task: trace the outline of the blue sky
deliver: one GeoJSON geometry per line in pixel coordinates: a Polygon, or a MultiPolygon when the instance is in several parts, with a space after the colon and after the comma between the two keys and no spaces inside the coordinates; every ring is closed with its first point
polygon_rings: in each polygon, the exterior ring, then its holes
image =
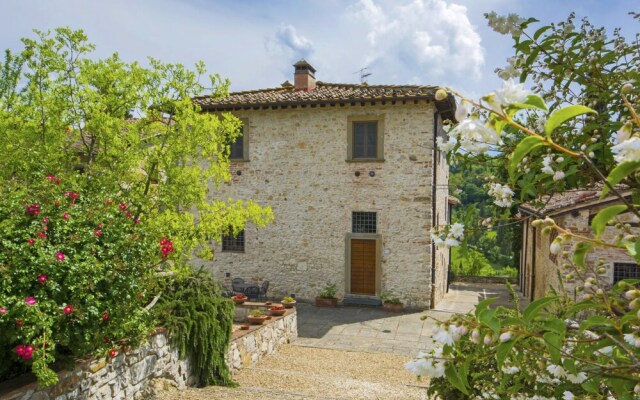
{"type": "Polygon", "coordinates": [[[84,30],[97,48],[96,57],[102,57],[117,51],[123,59],[144,61],[148,55],[165,61],[191,65],[202,59],[209,69],[231,80],[233,90],[245,90],[277,86],[293,77],[293,63],[303,56],[317,69],[316,77],[322,81],[352,83],[359,82],[358,70],[366,66],[372,75],[367,79],[370,84],[418,84],[449,85],[475,98],[501,85],[493,70],[505,65],[507,57],[512,54],[510,39],[493,32],[486,24],[483,14],[494,10],[500,14],[517,13],[525,17],[535,17],[544,22],[559,22],[575,10],[578,21],[586,15],[596,26],[621,27],[624,36],[631,39],[640,31],[640,24],[627,15],[628,11],[640,12],[637,1],[621,0],[317,0],[119,0],[100,1],[80,0],[4,0],[0,19],[0,49],[20,49],[20,37],[32,36],[31,29],[45,30],[61,26],[84,30]]]}

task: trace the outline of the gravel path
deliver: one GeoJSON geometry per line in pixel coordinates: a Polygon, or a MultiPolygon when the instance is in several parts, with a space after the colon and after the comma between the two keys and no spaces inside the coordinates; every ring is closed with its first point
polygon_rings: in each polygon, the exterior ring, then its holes
{"type": "Polygon", "coordinates": [[[200,389],[174,390],[163,390],[156,396],[156,400],[204,400],[212,399],[243,400],[247,399],[282,400],[318,400],[367,399],[402,400],[427,399],[425,382],[416,380],[415,376],[404,369],[404,365],[410,358],[395,355],[322,349],[284,345],[279,352],[264,359],[257,366],[242,370],[234,377],[241,387],[235,388],[209,387],[200,389]]]}

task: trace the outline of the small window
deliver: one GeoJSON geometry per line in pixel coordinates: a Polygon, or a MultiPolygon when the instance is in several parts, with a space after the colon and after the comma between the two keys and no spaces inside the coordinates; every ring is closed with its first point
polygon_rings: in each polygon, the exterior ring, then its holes
{"type": "Polygon", "coordinates": [[[230,152],[229,159],[233,160],[244,159],[244,148],[243,144],[244,140],[244,136],[238,136],[235,141],[236,142],[231,143],[230,148],[230,152]]]}
{"type": "Polygon", "coordinates": [[[614,269],[613,282],[614,284],[624,279],[640,279],[640,268],[637,264],[633,263],[614,263],[614,269]]]}
{"type": "Polygon", "coordinates": [[[376,212],[352,212],[352,233],[377,233],[377,216],[376,212]]]}
{"type": "Polygon", "coordinates": [[[232,230],[228,235],[223,236],[222,241],[222,252],[237,252],[241,253],[245,252],[245,239],[244,230],[242,230],[234,237],[232,230]]]}
{"type": "Polygon", "coordinates": [[[347,158],[348,161],[383,161],[384,119],[380,116],[358,116],[347,118],[348,126],[347,147],[348,151],[347,158]]]}

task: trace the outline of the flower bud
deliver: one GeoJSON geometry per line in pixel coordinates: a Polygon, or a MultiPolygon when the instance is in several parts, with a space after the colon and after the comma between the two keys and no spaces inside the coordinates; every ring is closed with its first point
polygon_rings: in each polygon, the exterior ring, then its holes
{"type": "Polygon", "coordinates": [[[471,341],[477,344],[478,343],[480,342],[480,333],[478,329],[474,329],[471,334],[471,341]]]}
{"type": "Polygon", "coordinates": [[[468,111],[466,107],[464,102],[463,102],[456,108],[455,115],[455,119],[459,122],[467,118],[468,114],[468,111]]]}
{"type": "Polygon", "coordinates": [[[596,272],[598,273],[596,274],[602,275],[606,273],[606,268],[598,268],[596,272]]]}
{"type": "Polygon", "coordinates": [[[640,299],[635,299],[629,303],[629,308],[632,310],[636,310],[636,309],[640,310],[640,299]]]}
{"type": "Polygon", "coordinates": [[[532,221],[532,226],[536,228],[537,228],[543,225],[544,223],[544,221],[539,219],[532,221]]]}
{"type": "Polygon", "coordinates": [[[437,101],[441,101],[446,99],[447,98],[447,94],[445,90],[441,89],[438,89],[435,94],[435,98],[437,101]]]}
{"type": "Polygon", "coordinates": [[[485,345],[489,345],[492,341],[493,340],[491,336],[490,335],[486,335],[484,338],[484,343],[485,345]]]}
{"type": "Polygon", "coordinates": [[[499,338],[501,343],[502,341],[503,343],[508,341],[511,340],[512,337],[511,332],[505,332],[501,334],[499,338]]]}
{"type": "Polygon", "coordinates": [[[633,300],[639,297],[640,297],[640,291],[631,289],[625,292],[625,298],[627,298],[629,300],[633,300]]]}
{"type": "Polygon", "coordinates": [[[604,292],[603,289],[599,288],[596,291],[596,295],[601,296],[605,293],[604,292]]]}
{"type": "Polygon", "coordinates": [[[561,249],[562,249],[561,246],[560,241],[556,239],[557,240],[554,240],[550,246],[550,250],[549,248],[550,253],[555,255],[556,254],[560,253],[561,249]]]}
{"type": "Polygon", "coordinates": [[[592,299],[594,297],[590,294],[584,294],[582,297],[583,300],[587,301],[592,299]]]}
{"type": "Polygon", "coordinates": [[[622,86],[621,91],[621,93],[626,94],[630,93],[633,89],[633,85],[630,83],[626,83],[622,86]]]}

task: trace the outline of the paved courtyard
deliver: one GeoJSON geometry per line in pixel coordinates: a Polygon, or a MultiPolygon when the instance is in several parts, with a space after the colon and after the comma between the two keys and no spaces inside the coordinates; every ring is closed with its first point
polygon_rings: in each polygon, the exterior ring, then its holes
{"type": "Polygon", "coordinates": [[[456,283],[451,285],[449,292],[434,310],[420,311],[409,311],[397,314],[386,312],[379,308],[350,306],[335,308],[318,308],[310,304],[298,304],[298,327],[299,337],[293,344],[299,346],[393,354],[403,356],[412,356],[431,347],[432,327],[439,321],[445,321],[454,313],[466,313],[472,311],[476,304],[483,299],[494,297],[500,298],[494,305],[512,305],[506,285],[490,283],[456,283]]]}

